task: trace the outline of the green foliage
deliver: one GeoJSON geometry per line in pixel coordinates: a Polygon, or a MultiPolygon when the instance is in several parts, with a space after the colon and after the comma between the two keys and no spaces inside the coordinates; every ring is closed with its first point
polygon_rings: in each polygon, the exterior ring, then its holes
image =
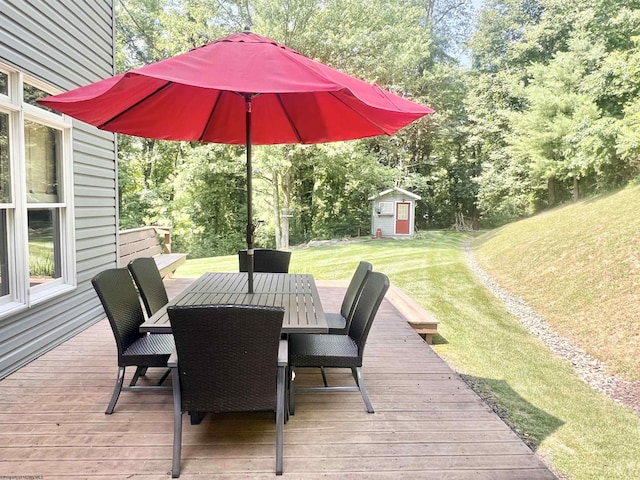
{"type": "Polygon", "coordinates": [[[473,58],[480,79],[468,100],[472,144],[482,148],[483,171],[479,178],[478,204],[484,219],[493,223],[513,218],[575,198],[609,190],[625,184],[638,173],[638,153],[635,146],[633,107],[640,83],[638,75],[636,38],[640,25],[640,5],[619,0],[586,3],[575,0],[541,0],[537,3],[497,0],[486,2],[479,19],[479,28],[471,43],[473,58]],[[508,86],[509,90],[495,90],[496,85],[508,86]]]}
{"type": "Polygon", "coordinates": [[[30,276],[35,277],[53,277],[54,273],[54,263],[53,256],[50,252],[45,255],[38,255],[34,257],[30,257],[29,262],[29,270],[30,276]]]}
{"type": "Polygon", "coordinates": [[[292,192],[293,197],[292,239],[294,243],[301,243],[313,239],[329,238],[367,234],[370,229],[370,206],[368,197],[388,187],[393,173],[387,168],[379,165],[373,156],[368,153],[361,142],[340,142],[332,144],[296,147],[291,158],[295,181],[292,192]]]}
{"type": "MultiPolygon", "coordinates": [[[[321,238],[352,236],[369,232],[369,196],[394,184],[422,196],[417,205],[416,228],[448,228],[461,216],[486,226],[498,225],[569,200],[617,188],[640,174],[640,143],[636,137],[640,121],[640,56],[637,49],[640,29],[640,0],[605,0],[591,4],[576,0],[485,0],[477,20],[477,29],[470,41],[471,68],[461,67],[451,56],[461,50],[472,16],[470,3],[451,0],[376,0],[372,2],[301,0],[124,0],[117,2],[117,67],[119,71],[177,54],[244,27],[284,43],[303,54],[434,107],[437,113],[416,122],[394,135],[331,146],[276,146],[254,149],[256,236],[259,246],[280,246],[321,238]]],[[[244,243],[246,206],[243,194],[243,154],[236,147],[219,147],[213,155],[209,147],[119,137],[120,218],[122,228],[154,223],[173,224],[176,244],[197,256],[236,250],[244,243]],[[211,215],[200,213],[215,203],[227,213],[211,215]]]]}
{"type": "Polygon", "coordinates": [[[303,37],[311,44],[301,52],[322,62],[368,81],[377,83],[384,87],[392,87],[402,92],[407,81],[415,75],[418,61],[428,55],[431,39],[429,31],[424,28],[426,13],[424,9],[410,0],[399,0],[391,2],[387,0],[372,0],[368,2],[360,2],[349,0],[331,0],[317,3],[321,5],[303,37]]]}
{"type": "Polygon", "coordinates": [[[188,252],[194,257],[209,256],[216,254],[233,252],[242,246],[245,236],[246,214],[246,186],[243,153],[241,148],[218,145],[195,145],[183,144],[183,154],[185,159],[176,175],[174,182],[174,197],[171,204],[175,239],[174,246],[176,250],[188,252]]]}
{"type": "MultiPolygon", "coordinates": [[[[455,70],[437,68],[431,57],[453,47],[433,44],[432,30],[437,30],[443,43],[447,32],[457,29],[452,11],[469,20],[469,8],[444,0],[436,5],[413,0],[375,0],[374,4],[343,0],[290,2],[285,0],[244,2],[228,0],[127,0],[117,2],[118,67],[120,71],[174,55],[249,25],[256,32],[282,42],[304,54],[347,72],[428,103],[431,89],[438,88],[443,105],[459,116],[464,82],[457,82],[459,89],[454,93],[439,87],[455,79],[455,70]]],[[[284,218],[289,219],[288,232],[292,243],[336,236],[351,236],[368,233],[370,217],[368,197],[395,184],[407,187],[423,185],[418,167],[398,168],[408,158],[414,157],[426,166],[432,142],[428,136],[436,129],[425,123],[407,135],[402,134],[388,140],[395,145],[393,155],[364,142],[309,147],[293,146],[254,148],[254,202],[256,218],[261,221],[256,232],[256,243],[264,247],[284,242],[286,225],[284,218]]],[[[143,140],[119,136],[121,228],[153,223],[174,225],[174,246],[197,256],[233,251],[244,243],[245,208],[242,152],[232,147],[215,148],[215,155],[209,147],[143,140]]],[[[430,187],[446,203],[453,183],[447,163],[452,155],[442,156],[430,187]]],[[[438,205],[433,208],[449,223],[455,209],[438,205]]],[[[447,146],[446,129],[442,129],[438,144],[447,146]]],[[[443,116],[443,121],[453,125],[456,121],[443,116]]]]}

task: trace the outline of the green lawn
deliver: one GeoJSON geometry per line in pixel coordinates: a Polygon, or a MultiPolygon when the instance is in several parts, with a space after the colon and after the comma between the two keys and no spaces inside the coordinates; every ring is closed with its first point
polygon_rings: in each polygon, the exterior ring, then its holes
{"type": "MultiPolygon", "coordinates": [[[[471,238],[464,234],[449,232],[429,232],[418,239],[406,241],[380,240],[294,250],[290,270],[296,273],[312,273],[317,279],[349,279],[359,260],[371,261],[375,270],[384,272],[417,302],[436,316],[441,322],[435,348],[457,371],[472,378],[493,402],[497,402],[508,420],[528,442],[560,472],[574,479],[622,479],[640,478],[640,418],[591,389],[578,379],[567,363],[554,357],[543,344],[531,336],[491,293],[480,284],[467,266],[462,245],[471,238]]],[[[190,260],[176,272],[176,276],[196,276],[205,271],[237,271],[237,257],[231,256],[212,259],[190,260]]]]}
{"type": "Polygon", "coordinates": [[[632,186],[615,193],[575,202],[512,224],[480,236],[473,244],[478,263],[505,288],[523,298],[537,311],[563,336],[570,339],[593,356],[605,362],[612,371],[625,376],[629,380],[640,381],[640,206],[640,186],[632,186]]]}

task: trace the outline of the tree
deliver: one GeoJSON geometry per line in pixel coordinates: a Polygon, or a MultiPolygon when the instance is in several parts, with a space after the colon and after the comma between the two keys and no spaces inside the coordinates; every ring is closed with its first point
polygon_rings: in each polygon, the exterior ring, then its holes
{"type": "Polygon", "coordinates": [[[631,101],[637,95],[638,81],[629,77],[629,66],[633,64],[633,36],[640,26],[639,3],[610,0],[588,4],[577,0],[541,0],[537,2],[520,2],[513,0],[494,0],[487,3],[480,17],[479,28],[471,43],[477,81],[467,102],[470,107],[472,142],[482,149],[483,172],[480,176],[480,204],[484,215],[497,212],[522,214],[553,205],[566,199],[609,189],[624,184],[637,170],[620,153],[625,151],[621,137],[625,124],[624,118],[631,101]],[[498,97],[486,88],[491,85],[504,85],[498,97]],[[528,197],[533,208],[525,206],[528,197]]]}
{"type": "Polygon", "coordinates": [[[237,251],[244,243],[246,219],[246,185],[243,161],[244,153],[242,148],[211,144],[204,145],[183,143],[185,161],[176,172],[173,182],[175,196],[170,205],[175,237],[175,248],[190,253],[193,257],[208,256],[215,252],[219,254],[229,254],[237,251]]]}
{"type": "MultiPolygon", "coordinates": [[[[392,137],[331,145],[263,147],[254,148],[255,202],[257,217],[263,220],[257,233],[258,244],[286,246],[288,237],[293,242],[337,235],[355,235],[368,228],[370,217],[368,196],[396,184],[428,191],[429,225],[450,225],[458,210],[474,215],[477,161],[465,147],[464,81],[460,81],[453,56],[465,32],[470,13],[469,4],[460,0],[374,0],[368,4],[351,0],[254,0],[118,0],[118,14],[122,21],[118,30],[122,47],[121,69],[175,55],[225,34],[238,31],[247,25],[260,34],[271,37],[315,59],[435,107],[439,113],[437,118],[425,120],[392,137]]],[[[202,255],[226,252],[243,244],[234,231],[244,220],[240,207],[245,202],[237,193],[227,194],[234,202],[221,201],[218,205],[230,208],[225,216],[199,214],[189,202],[200,208],[224,193],[221,186],[236,186],[242,172],[228,165],[234,159],[244,168],[236,147],[172,143],[172,147],[151,141],[122,139],[121,191],[123,211],[128,222],[174,221],[175,242],[202,255]]]]}

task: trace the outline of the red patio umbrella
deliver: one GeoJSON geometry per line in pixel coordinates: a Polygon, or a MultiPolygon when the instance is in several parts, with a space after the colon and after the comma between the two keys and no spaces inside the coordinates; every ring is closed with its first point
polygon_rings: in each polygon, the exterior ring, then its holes
{"type": "Polygon", "coordinates": [[[148,138],[233,144],[246,144],[247,166],[247,240],[249,275],[249,291],[253,292],[253,242],[251,144],[319,143],[369,137],[385,134],[390,135],[418,118],[434,112],[430,108],[413,102],[312,60],[271,39],[245,31],[216,40],[185,53],[57,95],[41,99],[40,103],[104,130],[148,138]]]}

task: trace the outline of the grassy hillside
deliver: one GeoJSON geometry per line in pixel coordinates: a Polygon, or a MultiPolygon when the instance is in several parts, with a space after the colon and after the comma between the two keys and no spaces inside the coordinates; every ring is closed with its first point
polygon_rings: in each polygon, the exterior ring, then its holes
{"type": "Polygon", "coordinates": [[[474,241],[474,250],[478,264],[504,288],[522,297],[554,327],[556,331],[593,356],[605,362],[610,370],[631,380],[640,381],[640,186],[634,186],[606,196],[576,202],[484,234],[474,241]]]}

